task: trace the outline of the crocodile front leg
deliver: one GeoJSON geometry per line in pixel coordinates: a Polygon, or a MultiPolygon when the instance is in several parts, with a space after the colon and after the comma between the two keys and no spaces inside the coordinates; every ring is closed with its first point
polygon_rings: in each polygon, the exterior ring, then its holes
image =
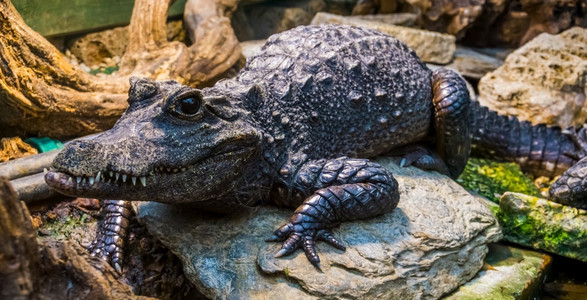
{"type": "Polygon", "coordinates": [[[99,257],[112,265],[118,273],[122,272],[123,249],[127,235],[127,231],[129,224],[129,219],[132,213],[131,208],[131,202],[122,200],[102,200],[102,209],[101,213],[103,218],[99,225],[96,238],[88,248],[90,255],[99,257]]]}
{"type": "Polygon", "coordinates": [[[273,236],[266,241],[284,241],[282,248],[275,256],[278,257],[292,253],[298,248],[302,248],[306,256],[311,263],[318,267],[320,260],[315,248],[315,240],[323,240],[342,250],[346,249],[342,242],[335,238],[329,229],[343,221],[362,219],[371,217],[392,211],[397,206],[399,199],[398,186],[397,182],[388,171],[378,164],[365,159],[357,159],[342,157],[338,159],[310,161],[302,166],[292,180],[285,184],[286,188],[277,193],[276,203],[290,206],[299,204],[303,200],[302,204],[298,207],[288,222],[275,231],[273,236]]]}

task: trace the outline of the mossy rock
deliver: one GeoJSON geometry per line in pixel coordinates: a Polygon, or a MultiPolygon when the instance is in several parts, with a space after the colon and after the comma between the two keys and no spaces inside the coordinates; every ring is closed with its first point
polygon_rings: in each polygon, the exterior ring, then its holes
{"type": "Polygon", "coordinates": [[[507,163],[497,162],[485,159],[470,158],[463,172],[456,181],[466,189],[475,192],[498,204],[502,194],[506,192],[516,192],[538,197],[540,196],[540,192],[531,179],[527,175],[523,173],[518,165],[514,163],[507,163]]]}
{"type": "Polygon", "coordinates": [[[490,244],[488,253],[485,260],[487,265],[470,281],[458,289],[452,294],[444,299],[451,300],[456,299],[463,300],[486,299],[534,299],[540,292],[544,278],[546,277],[550,269],[551,259],[549,255],[530,250],[513,247],[508,245],[494,244],[490,244]]]}
{"type": "Polygon", "coordinates": [[[505,240],[518,244],[587,262],[587,211],[579,209],[542,199],[517,193],[505,193],[500,201],[500,209],[497,215],[502,228],[505,240]]]}

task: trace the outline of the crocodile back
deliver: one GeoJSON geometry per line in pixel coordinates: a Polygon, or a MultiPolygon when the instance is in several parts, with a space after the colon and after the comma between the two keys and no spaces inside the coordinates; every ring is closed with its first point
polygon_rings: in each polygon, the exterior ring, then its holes
{"type": "Polygon", "coordinates": [[[290,153],[305,152],[311,157],[325,158],[343,155],[358,157],[367,157],[377,155],[393,148],[420,140],[429,132],[432,116],[430,77],[431,73],[412,50],[396,39],[374,30],[348,26],[329,25],[325,26],[304,26],[270,37],[260,53],[249,59],[245,67],[231,84],[225,84],[228,89],[234,84],[245,87],[257,85],[261,95],[244,97],[245,106],[249,107],[256,126],[264,130],[268,144],[283,144],[290,153]]]}

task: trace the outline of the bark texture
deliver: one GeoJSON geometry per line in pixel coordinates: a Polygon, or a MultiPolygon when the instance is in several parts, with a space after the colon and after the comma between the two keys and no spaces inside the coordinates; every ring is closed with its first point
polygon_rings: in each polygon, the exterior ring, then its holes
{"type": "Polygon", "coordinates": [[[19,201],[8,180],[0,176],[0,299],[152,299],[147,297],[135,296],[129,286],[117,280],[116,272],[109,265],[97,258],[90,257],[82,247],[67,241],[48,244],[44,243],[38,244],[29,213],[25,205],[19,201]]]}
{"type": "Polygon", "coordinates": [[[36,238],[27,208],[19,201],[14,191],[6,178],[0,176],[0,299],[28,299],[33,293],[35,289],[35,285],[39,278],[40,264],[39,253],[36,238]]]}
{"type": "Polygon", "coordinates": [[[199,20],[187,24],[199,27],[188,30],[194,33],[191,47],[179,42],[168,42],[165,33],[166,18],[170,0],[136,0],[130,27],[129,44],[120,64],[120,70],[112,76],[102,77],[93,76],[70,64],[60,52],[44,38],[27,26],[8,0],[0,0],[0,107],[0,135],[14,135],[35,134],[63,138],[78,136],[109,129],[125,109],[130,76],[141,76],[159,80],[173,79],[185,84],[196,86],[210,85],[236,63],[240,56],[240,47],[230,24],[229,15],[238,1],[204,0],[188,1],[186,17],[199,20]]]}

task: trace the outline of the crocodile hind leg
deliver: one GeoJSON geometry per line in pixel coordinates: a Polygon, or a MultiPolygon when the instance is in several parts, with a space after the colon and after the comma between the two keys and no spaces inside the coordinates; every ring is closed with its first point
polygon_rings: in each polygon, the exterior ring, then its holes
{"type": "Polygon", "coordinates": [[[466,84],[463,78],[455,72],[447,69],[438,69],[433,72],[431,83],[433,92],[435,143],[436,151],[446,164],[449,170],[450,176],[454,178],[458,177],[464,169],[470,154],[471,143],[469,113],[470,98],[466,84]]]}
{"type": "Polygon", "coordinates": [[[273,236],[266,241],[283,241],[282,248],[275,256],[279,257],[291,253],[301,247],[309,261],[314,265],[319,267],[320,260],[315,248],[315,241],[324,240],[338,249],[345,250],[344,244],[333,235],[330,228],[343,221],[362,219],[390,212],[397,206],[399,199],[398,186],[396,181],[389,172],[378,164],[365,159],[355,159],[343,157],[337,159],[309,161],[302,166],[293,178],[284,178],[285,188],[281,185],[273,195],[275,203],[288,206],[298,206],[290,220],[274,232],[273,236]]]}
{"type": "Polygon", "coordinates": [[[434,170],[454,178],[458,177],[464,169],[470,153],[471,143],[469,113],[470,98],[464,79],[454,72],[447,69],[438,69],[433,72],[431,81],[433,96],[434,118],[434,138],[435,150],[431,151],[422,145],[409,145],[393,152],[400,153],[402,157],[401,166],[412,165],[422,169],[434,170]]]}
{"type": "Polygon", "coordinates": [[[556,202],[582,209],[587,209],[587,156],[579,161],[562,174],[551,186],[549,190],[550,197],[556,202]]]}
{"type": "Polygon", "coordinates": [[[123,249],[127,235],[127,231],[129,224],[129,220],[132,213],[130,201],[118,200],[102,200],[102,213],[103,218],[99,225],[97,234],[95,239],[88,248],[88,250],[92,256],[96,256],[111,264],[115,268],[118,273],[123,272],[121,268],[123,256],[123,249]]]}

